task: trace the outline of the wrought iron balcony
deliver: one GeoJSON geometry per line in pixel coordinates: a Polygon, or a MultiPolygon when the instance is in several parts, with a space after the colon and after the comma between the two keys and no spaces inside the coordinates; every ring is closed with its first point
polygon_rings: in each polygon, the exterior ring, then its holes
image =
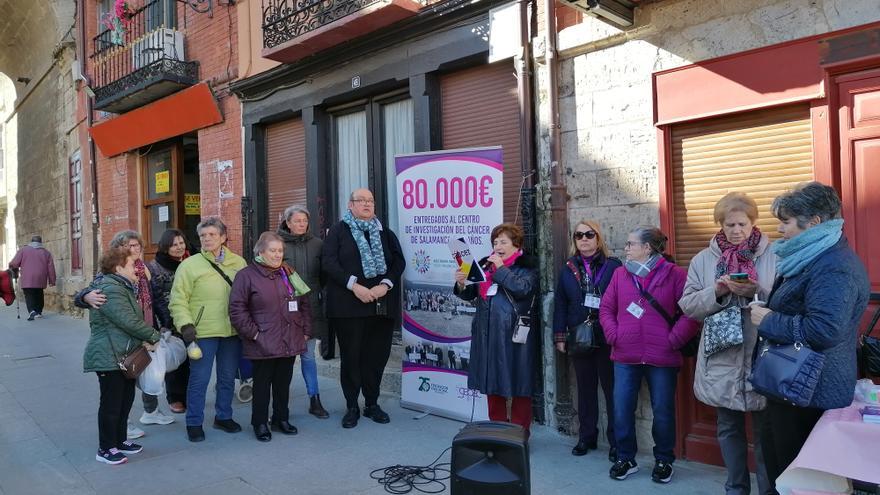
{"type": "Polygon", "coordinates": [[[121,113],[139,107],[190,86],[198,82],[198,62],[186,60],[184,54],[184,38],[182,33],[174,28],[173,17],[166,12],[166,0],[152,0],[133,10],[125,13],[122,18],[111,25],[112,18],[106,21],[110,26],[93,39],[93,50],[90,56],[96,109],[116,113],[121,113]]]}
{"type": "Polygon", "coordinates": [[[415,15],[424,5],[417,0],[263,0],[263,57],[282,62],[292,62],[331,47],[351,40],[415,15]]]}

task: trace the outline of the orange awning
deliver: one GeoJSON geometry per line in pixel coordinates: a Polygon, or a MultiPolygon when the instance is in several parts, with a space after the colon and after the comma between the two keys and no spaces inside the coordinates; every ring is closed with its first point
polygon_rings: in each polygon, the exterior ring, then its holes
{"type": "Polygon", "coordinates": [[[110,157],[131,150],[222,122],[223,118],[217,101],[207,83],[201,83],[91,127],[89,132],[103,155],[110,157]]]}

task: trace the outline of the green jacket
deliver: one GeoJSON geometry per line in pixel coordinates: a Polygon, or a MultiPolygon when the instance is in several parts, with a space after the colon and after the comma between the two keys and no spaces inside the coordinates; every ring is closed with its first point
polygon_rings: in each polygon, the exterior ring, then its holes
{"type": "Polygon", "coordinates": [[[145,323],[143,313],[137,302],[132,285],[120,276],[113,274],[104,276],[94,286],[107,296],[107,301],[98,309],[90,309],[90,324],[91,334],[84,351],[83,362],[84,372],[113,371],[119,369],[117,363],[126,354],[144,341],[154,343],[159,340],[159,333],[150,326],[145,323]]]}
{"type": "MultiPolygon", "coordinates": [[[[175,326],[179,329],[188,324],[195,325],[198,338],[221,337],[235,336],[236,332],[230,323],[228,306],[231,287],[211,265],[214,261],[211,253],[203,252],[185,259],[176,270],[169,300],[169,308],[175,326]],[[201,308],[204,308],[198,324],[196,322],[201,308]]],[[[240,256],[233,253],[224,247],[224,261],[218,265],[231,281],[238,272],[246,266],[246,261],[240,256]]]]}

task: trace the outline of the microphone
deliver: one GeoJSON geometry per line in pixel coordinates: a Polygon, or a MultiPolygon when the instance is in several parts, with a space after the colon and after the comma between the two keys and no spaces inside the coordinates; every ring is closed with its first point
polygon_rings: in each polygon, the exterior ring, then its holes
{"type": "Polygon", "coordinates": [[[494,266],[494,264],[490,262],[486,258],[480,265],[484,272],[489,270],[491,269],[489,268],[494,266]]]}

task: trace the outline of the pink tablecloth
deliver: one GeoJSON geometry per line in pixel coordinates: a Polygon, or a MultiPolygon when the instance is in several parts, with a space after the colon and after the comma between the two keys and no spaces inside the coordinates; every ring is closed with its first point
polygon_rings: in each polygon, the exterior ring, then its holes
{"type": "Polygon", "coordinates": [[[796,459],[777,480],[778,489],[781,494],[788,493],[798,494],[800,489],[814,490],[820,493],[851,493],[850,479],[880,484],[880,455],[877,450],[880,445],[880,425],[876,424],[863,423],[858,410],[863,404],[854,402],[850,407],[826,411],[814,428],[796,459]]]}

